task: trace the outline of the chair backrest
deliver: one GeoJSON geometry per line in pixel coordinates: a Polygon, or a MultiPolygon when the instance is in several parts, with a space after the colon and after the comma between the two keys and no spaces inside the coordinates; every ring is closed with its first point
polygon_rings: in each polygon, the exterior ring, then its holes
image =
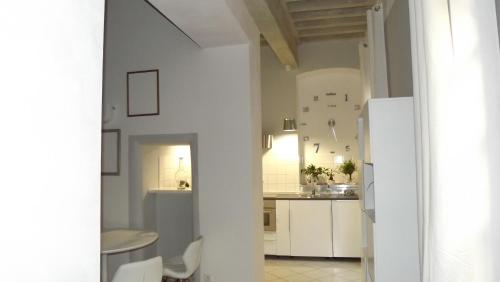
{"type": "Polygon", "coordinates": [[[186,272],[191,274],[195,272],[199,266],[200,265],[202,248],[203,243],[203,239],[200,235],[195,241],[191,242],[187,248],[186,249],[182,257],[186,268],[186,272]]]}
{"type": "Polygon", "coordinates": [[[163,257],[159,256],[148,260],[124,264],[119,267],[112,280],[112,282],[161,282],[162,278],[163,268],[162,262],[162,258],[163,257]]]}

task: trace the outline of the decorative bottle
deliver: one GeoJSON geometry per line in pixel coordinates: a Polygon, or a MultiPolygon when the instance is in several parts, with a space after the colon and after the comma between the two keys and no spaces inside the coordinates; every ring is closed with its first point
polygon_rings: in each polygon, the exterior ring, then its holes
{"type": "Polygon", "coordinates": [[[183,158],[181,157],[179,157],[179,164],[178,169],[175,174],[175,180],[177,187],[178,190],[183,190],[190,187],[190,185],[188,182],[188,173],[185,171],[184,166],[183,158]]]}

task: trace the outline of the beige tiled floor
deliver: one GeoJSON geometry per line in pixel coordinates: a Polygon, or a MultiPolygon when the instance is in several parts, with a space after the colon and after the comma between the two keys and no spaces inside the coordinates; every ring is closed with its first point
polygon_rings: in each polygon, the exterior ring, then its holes
{"type": "Polygon", "coordinates": [[[301,282],[313,281],[318,282],[361,282],[362,277],[361,268],[359,260],[341,260],[319,259],[305,259],[283,258],[266,258],[265,263],[265,281],[268,282],[280,281],[301,282]]]}

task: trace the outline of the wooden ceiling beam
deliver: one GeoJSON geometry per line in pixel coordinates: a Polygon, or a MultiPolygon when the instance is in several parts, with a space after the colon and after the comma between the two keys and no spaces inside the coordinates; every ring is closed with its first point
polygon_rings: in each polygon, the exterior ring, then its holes
{"type": "Polygon", "coordinates": [[[292,20],[296,23],[298,22],[305,21],[317,20],[328,19],[341,18],[366,16],[366,12],[368,9],[363,7],[361,8],[356,8],[337,9],[331,10],[313,11],[301,12],[297,12],[291,13],[292,20]]]}
{"type": "Polygon", "coordinates": [[[317,41],[332,40],[349,39],[358,38],[362,38],[366,36],[365,32],[361,32],[362,33],[337,34],[335,35],[324,35],[310,36],[302,37],[301,40],[305,42],[317,41]]]}
{"type": "Polygon", "coordinates": [[[295,68],[298,66],[297,47],[297,38],[294,34],[293,28],[291,21],[287,18],[289,15],[281,1],[271,0],[245,0],[245,2],[249,11],[261,33],[278,58],[281,63],[290,68],[295,68]]]}
{"type": "Polygon", "coordinates": [[[288,9],[290,13],[299,12],[311,11],[330,10],[338,9],[353,8],[362,7],[367,9],[373,5],[373,1],[369,0],[324,0],[320,1],[309,1],[291,2],[287,3],[288,9]]]}

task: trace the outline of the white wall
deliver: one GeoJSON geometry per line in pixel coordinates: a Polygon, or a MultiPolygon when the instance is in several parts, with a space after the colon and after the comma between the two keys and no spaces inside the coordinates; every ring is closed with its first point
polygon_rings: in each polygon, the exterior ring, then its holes
{"type": "Polygon", "coordinates": [[[0,123],[3,136],[0,140],[0,186],[2,190],[2,202],[0,206],[0,220],[3,224],[0,239],[3,243],[0,276],[2,281],[26,281],[32,279],[55,282],[76,281],[99,281],[100,225],[100,141],[104,2],[99,0],[81,1],[49,1],[3,1],[0,19],[0,32],[5,40],[0,46],[0,93],[2,108],[0,112],[0,123]]]}
{"type": "Polygon", "coordinates": [[[359,68],[358,39],[351,39],[349,40],[335,40],[303,43],[298,47],[299,61],[299,66],[296,70],[290,71],[286,71],[284,67],[277,59],[270,47],[263,47],[261,55],[262,93],[262,106],[263,130],[269,133],[281,133],[283,120],[284,116],[296,117],[297,106],[296,75],[305,72],[326,68],[359,68]]]}
{"type": "Polygon", "coordinates": [[[141,167],[142,179],[142,190],[155,190],[159,189],[161,183],[160,178],[161,173],[159,170],[159,160],[161,145],[141,145],[142,159],[141,167]]]}
{"type": "Polygon", "coordinates": [[[292,135],[282,132],[283,121],[285,117],[297,118],[297,85],[296,76],[302,73],[327,68],[359,68],[358,39],[351,39],[347,40],[335,40],[303,43],[298,47],[299,65],[297,69],[290,71],[285,70],[284,66],[279,62],[270,47],[263,47],[261,55],[262,95],[262,126],[264,132],[274,134],[275,141],[271,150],[265,152],[263,156],[264,191],[288,191],[295,192],[299,190],[299,149],[297,139],[294,143],[290,140],[291,136],[297,138],[298,134],[292,135]]]}
{"type": "Polygon", "coordinates": [[[413,96],[411,49],[410,32],[409,13],[408,0],[396,0],[385,21],[385,35],[389,92],[389,97],[406,97],[413,96]]]}
{"type": "Polygon", "coordinates": [[[229,5],[233,2],[244,2],[241,0],[207,0],[203,1],[195,0],[171,1],[157,0],[149,0],[155,7],[201,47],[206,48],[227,45],[242,44],[248,41],[245,34],[241,32],[241,26],[236,18],[232,16],[228,17],[227,16],[235,13],[229,5]]]}
{"type": "Polygon", "coordinates": [[[165,258],[173,257],[183,253],[184,250],[195,237],[193,227],[193,199],[192,192],[186,191],[181,192],[163,191],[157,191],[148,193],[146,202],[149,219],[145,226],[148,229],[155,229],[159,234],[159,238],[157,242],[147,250],[146,255],[155,256],[159,255],[165,258]]]}
{"type": "MultiPolygon", "coordinates": [[[[334,158],[341,157],[345,160],[357,159],[358,155],[357,132],[357,120],[361,112],[361,105],[363,96],[360,73],[359,69],[337,68],[329,68],[300,74],[297,78],[298,108],[299,146],[303,162],[301,166],[305,167],[311,164],[322,167],[335,169],[334,158]],[[335,120],[335,132],[337,139],[335,139],[328,124],[329,119],[335,120]],[[326,93],[335,93],[335,96],[327,96],[326,93]],[[314,145],[319,143],[319,149],[314,145]],[[348,95],[347,102],[344,96],[348,95]]],[[[335,178],[336,182],[344,183],[344,175],[338,173],[335,178]]]]}
{"type": "Polygon", "coordinates": [[[199,218],[201,235],[205,236],[204,252],[201,268],[202,274],[210,274],[212,281],[261,281],[263,276],[262,225],[261,219],[262,197],[260,160],[260,126],[259,68],[258,33],[250,34],[248,44],[201,49],[141,0],[109,0],[105,70],[105,102],[118,105],[119,110],[116,118],[108,127],[123,129],[122,162],[123,172],[119,177],[103,177],[103,220],[106,227],[128,226],[129,222],[128,189],[128,135],[155,134],[198,133],[199,218]],[[160,68],[160,116],[126,118],[125,72],[147,68],[160,68]]]}

